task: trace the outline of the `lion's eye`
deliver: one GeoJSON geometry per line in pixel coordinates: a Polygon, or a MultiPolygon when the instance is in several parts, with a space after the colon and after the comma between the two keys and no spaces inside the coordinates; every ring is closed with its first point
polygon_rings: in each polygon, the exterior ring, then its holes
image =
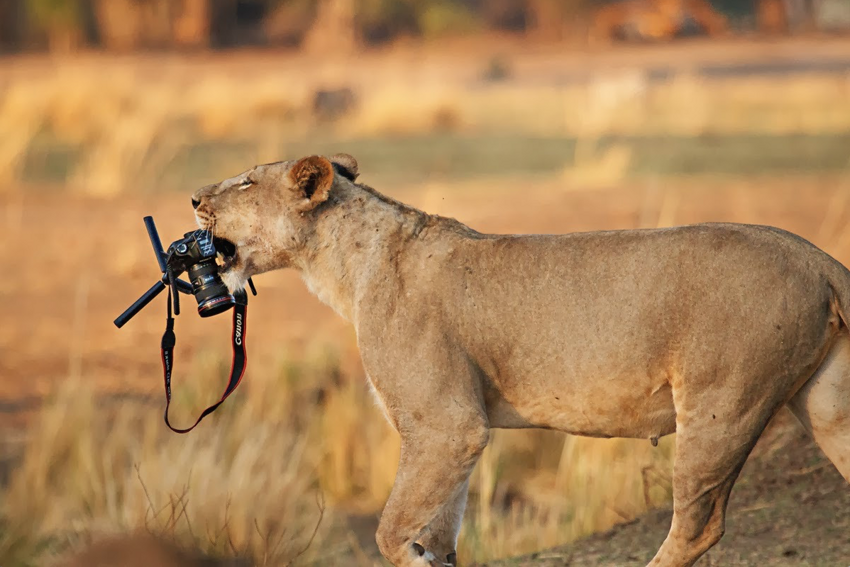
{"type": "Polygon", "coordinates": [[[245,178],[240,185],[240,189],[245,189],[249,187],[255,183],[250,179],[248,178],[245,178]]]}

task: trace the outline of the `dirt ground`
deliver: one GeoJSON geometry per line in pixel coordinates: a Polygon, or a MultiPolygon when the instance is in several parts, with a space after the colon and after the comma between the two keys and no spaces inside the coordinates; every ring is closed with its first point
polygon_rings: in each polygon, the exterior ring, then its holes
{"type": "MultiPolygon", "coordinates": [[[[824,566],[845,567],[850,564],[850,491],[846,482],[787,410],[782,410],[754,451],[731,495],[725,537],[696,564],[703,566],[824,566]]],[[[567,546],[504,562],[490,563],[490,567],[619,566],[643,566],[653,557],[668,531],[672,514],[671,510],[658,510],[608,531],[567,546]]]]}

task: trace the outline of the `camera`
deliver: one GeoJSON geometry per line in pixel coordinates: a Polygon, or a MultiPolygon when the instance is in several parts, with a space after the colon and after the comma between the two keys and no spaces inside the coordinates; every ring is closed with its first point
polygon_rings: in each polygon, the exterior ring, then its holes
{"type": "MultiPolygon", "coordinates": [[[[119,329],[163,291],[169,289],[173,301],[174,313],[179,314],[178,293],[193,294],[198,304],[198,312],[201,317],[209,317],[226,311],[235,305],[240,306],[247,304],[247,295],[240,291],[236,295],[230,294],[219,273],[216,257],[219,252],[226,258],[235,256],[236,248],[230,241],[213,237],[209,231],[199,230],[185,233],[183,238],[173,242],[165,253],[152,216],[146,216],[143,220],[151,242],[161,274],[160,279],[119,316],[113,322],[119,329]],[[191,283],[178,278],[184,272],[188,273],[191,283]]],[[[252,279],[248,278],[247,282],[253,295],[257,294],[252,279]]],[[[170,299],[169,304],[169,318],[172,304],[170,299]]]]}
{"type": "MultiPolygon", "coordinates": [[[[217,252],[215,242],[209,231],[196,230],[184,234],[183,238],[172,243],[166,253],[165,264],[174,278],[186,271],[193,294],[198,304],[198,312],[201,317],[210,317],[228,310],[236,303],[236,299],[230,293],[220,277],[216,260],[217,252]]],[[[226,247],[229,243],[222,241],[219,247],[226,247]]]]}
{"type": "MultiPolygon", "coordinates": [[[[247,293],[242,289],[231,295],[220,276],[216,258],[219,251],[226,258],[232,258],[236,252],[236,246],[227,240],[214,238],[209,231],[199,230],[185,233],[183,238],[172,243],[165,253],[152,217],[146,216],[144,221],[161,274],[160,279],[119,316],[113,322],[119,329],[125,324],[164,290],[168,289],[166,329],[161,342],[161,355],[166,395],[165,424],[176,433],[186,433],[198,425],[203,418],[213,412],[238,386],[244,374],[247,362],[245,346],[247,307],[247,293]],[[184,429],[176,429],[169,423],[168,410],[171,400],[171,382],[176,339],[174,331],[174,315],[179,314],[179,293],[193,294],[198,304],[198,312],[201,317],[209,317],[234,308],[232,338],[233,356],[229,381],[224,393],[219,401],[205,410],[191,427],[184,429]],[[190,283],[178,278],[184,272],[188,273],[190,283]]],[[[250,277],[247,281],[253,295],[258,294],[250,277]]]]}

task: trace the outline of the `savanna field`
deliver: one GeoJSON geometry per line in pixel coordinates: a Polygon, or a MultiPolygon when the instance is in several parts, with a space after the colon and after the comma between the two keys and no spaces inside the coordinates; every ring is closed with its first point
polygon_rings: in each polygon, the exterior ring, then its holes
{"type": "MultiPolygon", "coordinates": [[[[0,407],[3,425],[0,511],[0,566],[48,565],[106,535],[146,532],[208,557],[240,558],[257,565],[380,565],[373,539],[378,516],[393,484],[399,441],[368,393],[351,327],[309,293],[294,271],[255,277],[260,296],[251,298],[247,341],[250,362],[243,385],[216,414],[187,436],[174,435],[162,424],[163,388],[158,349],[165,319],[164,295],[119,331],[111,321],[155,280],[158,272],[141,219],[152,214],[166,244],[194,227],[190,192],[260,163],[319,153],[348,152],[359,160],[362,183],[427,211],[457,218],[483,232],[536,233],[665,226],[707,221],[772,224],[797,233],[850,264],[850,64],[843,59],[850,42],[835,39],[826,41],[692,43],[577,53],[503,42],[408,47],[316,62],[285,53],[204,55],[132,56],[83,55],[70,59],[25,56],[0,59],[0,336],[0,407]],[[347,89],[353,98],[341,106],[316,104],[316,92],[347,89]],[[762,64],[802,60],[837,63],[758,73],[762,64]],[[748,73],[722,72],[744,65],[748,73]]],[[[674,435],[653,447],[648,440],[595,440],[542,431],[497,431],[472,477],[471,493],[458,550],[464,560],[483,562],[557,546],[670,505],[674,435]]],[[[221,394],[229,369],[230,317],[201,320],[185,296],[177,336],[172,423],[183,427],[221,394]]]]}

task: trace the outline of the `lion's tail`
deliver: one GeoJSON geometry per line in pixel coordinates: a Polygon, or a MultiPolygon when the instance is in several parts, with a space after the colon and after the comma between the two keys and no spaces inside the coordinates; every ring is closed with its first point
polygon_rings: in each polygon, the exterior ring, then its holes
{"type": "Polygon", "coordinates": [[[828,266],[826,273],[829,283],[835,298],[835,309],[844,326],[850,328],[850,271],[843,264],[831,257],[827,256],[828,260],[828,266]]]}

